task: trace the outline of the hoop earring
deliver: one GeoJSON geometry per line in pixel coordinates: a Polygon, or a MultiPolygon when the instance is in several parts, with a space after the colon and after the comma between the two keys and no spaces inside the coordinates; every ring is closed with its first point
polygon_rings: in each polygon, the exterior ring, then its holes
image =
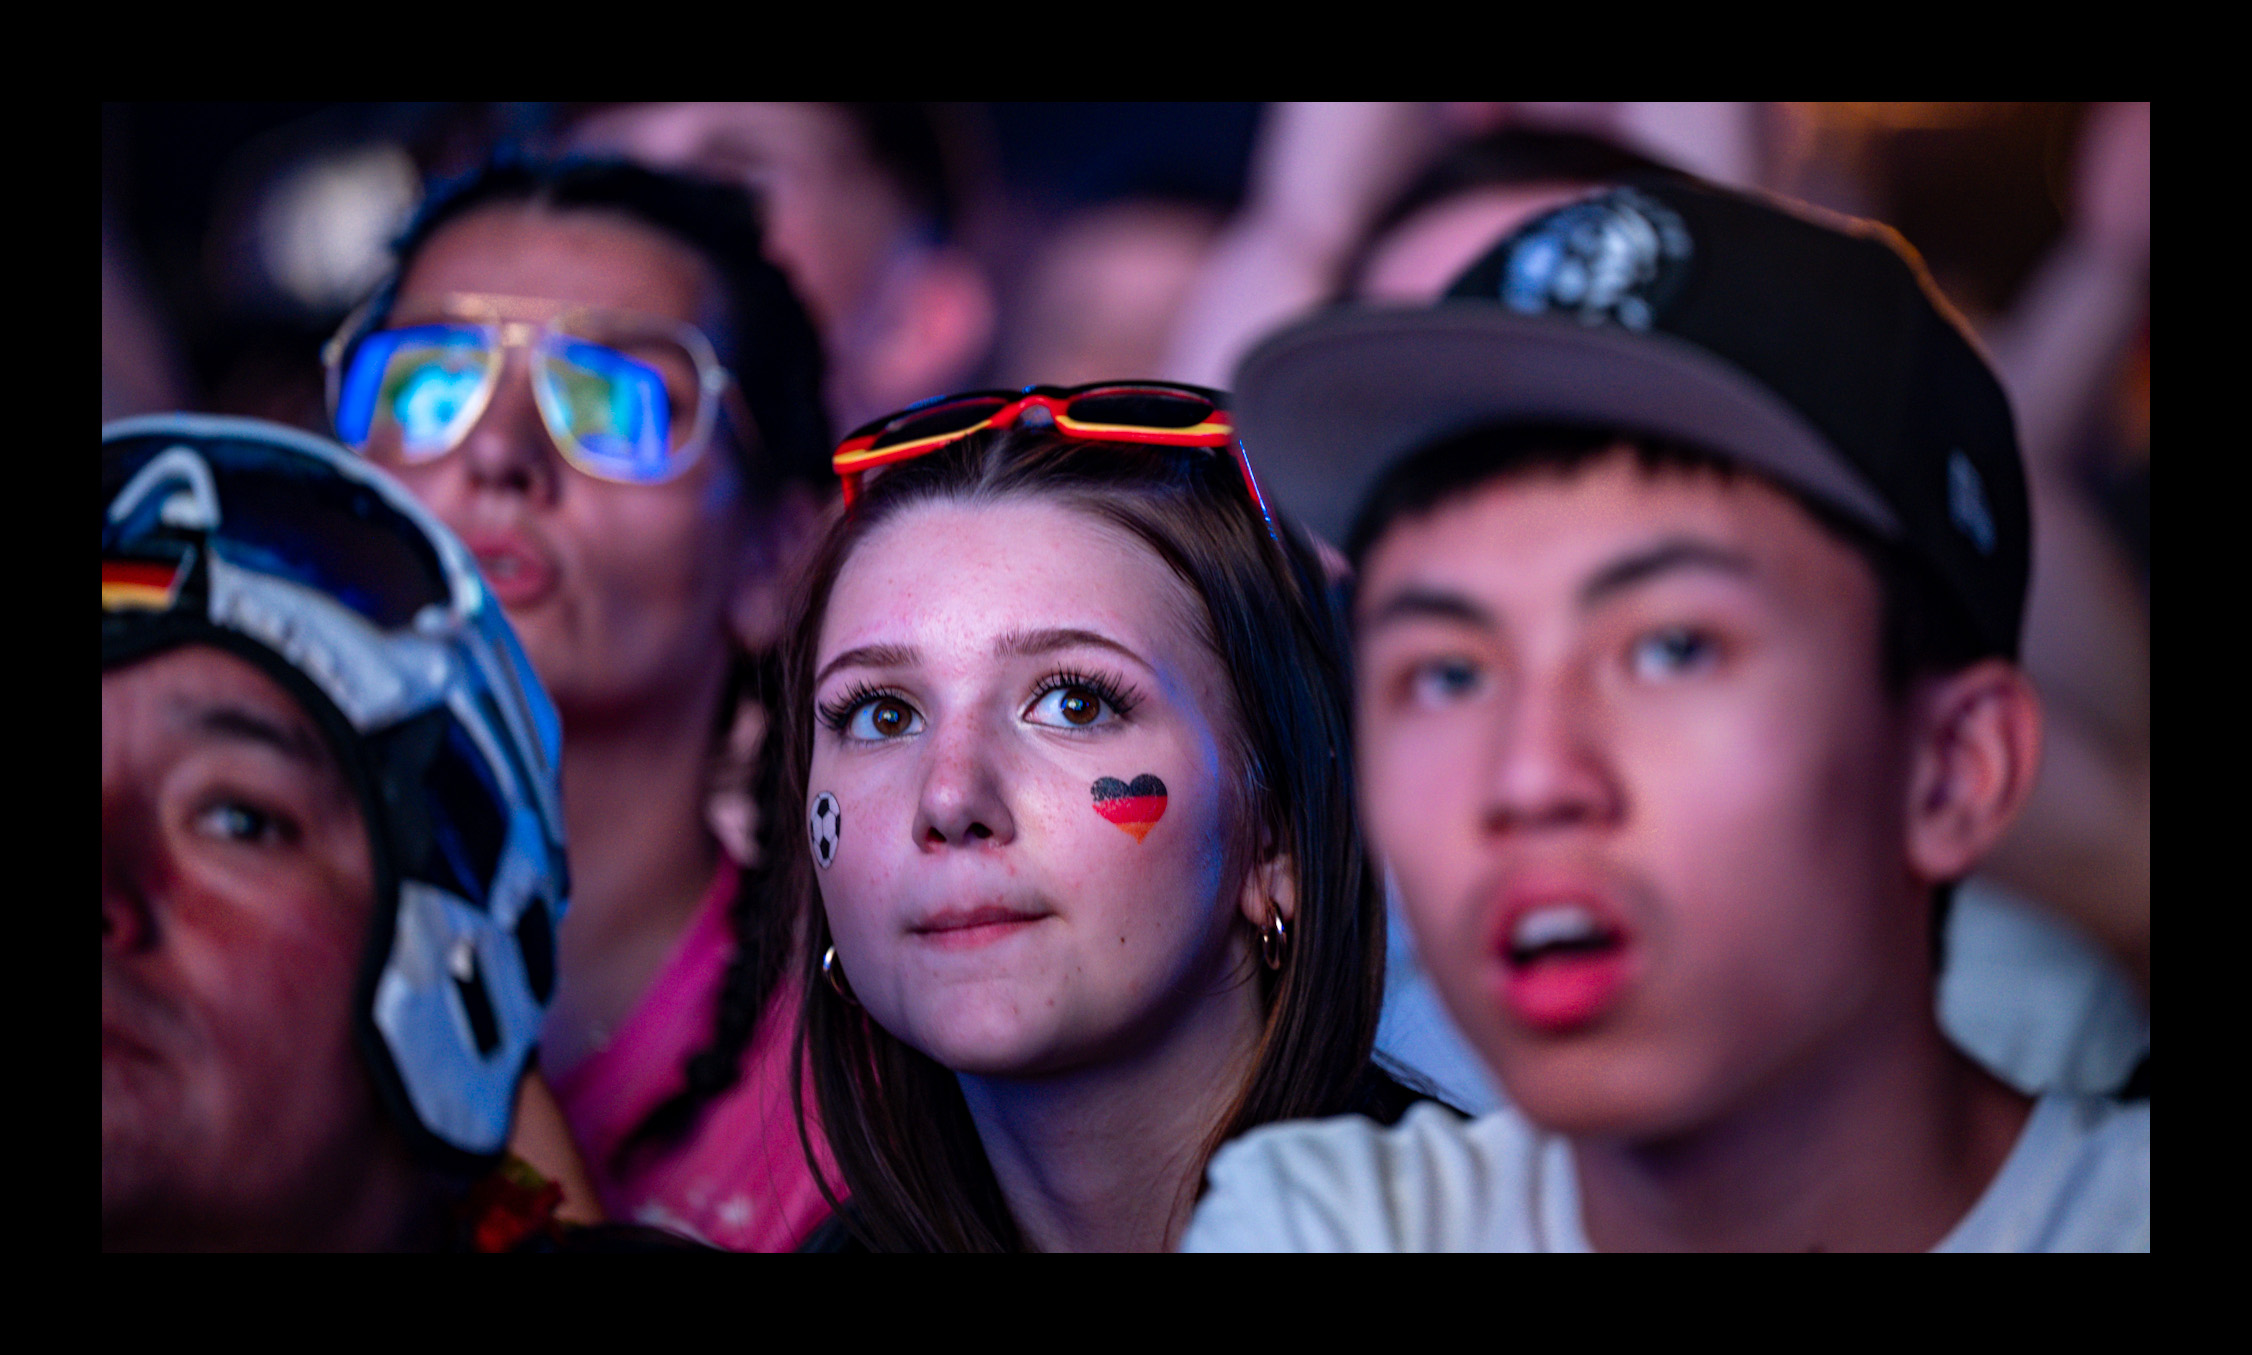
{"type": "Polygon", "coordinates": [[[820,966],[824,977],[834,992],[840,999],[853,1006],[860,1005],[852,992],[837,960],[836,949],[833,943],[825,950],[820,966]]]}
{"type": "Polygon", "coordinates": [[[1288,956],[1289,938],[1287,924],[1275,902],[1270,900],[1269,918],[1259,931],[1260,950],[1263,963],[1271,971],[1279,971],[1288,956]]]}

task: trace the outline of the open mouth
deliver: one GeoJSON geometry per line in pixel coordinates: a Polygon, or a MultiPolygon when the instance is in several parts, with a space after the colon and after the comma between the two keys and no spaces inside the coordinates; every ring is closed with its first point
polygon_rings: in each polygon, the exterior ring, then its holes
{"type": "Polygon", "coordinates": [[[1510,922],[1502,948],[1503,970],[1500,995],[1514,1018],[1539,1031],[1556,1033],[1573,1030],[1596,1020],[1609,1010],[1628,982],[1630,967],[1629,937],[1622,927],[1588,904],[1563,899],[1526,908],[1510,922]]]}
{"type": "Polygon", "coordinates": [[[1579,904],[1563,903],[1538,907],[1521,916],[1509,933],[1506,958],[1513,968],[1526,968],[1551,961],[1600,956],[1615,952],[1624,945],[1624,933],[1605,924],[1592,910],[1579,904]]]}
{"type": "Polygon", "coordinates": [[[490,535],[473,538],[469,543],[480,570],[490,588],[505,606],[520,606],[538,600],[553,588],[556,576],[554,568],[527,544],[508,535],[490,535]]]}

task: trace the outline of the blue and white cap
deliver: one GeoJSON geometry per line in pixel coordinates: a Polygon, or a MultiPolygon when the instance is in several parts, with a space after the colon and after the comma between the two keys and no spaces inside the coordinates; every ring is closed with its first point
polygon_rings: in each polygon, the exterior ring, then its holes
{"type": "Polygon", "coordinates": [[[556,936],[568,898],[558,779],[559,721],[467,550],[401,488],[345,449],[294,429],[247,419],[168,415],[110,423],[103,432],[104,669],[185,644],[211,644],[247,658],[296,695],[330,740],[360,799],[375,859],[377,905],[359,982],[356,1034],[379,1091],[413,1144],[443,1165],[473,1169],[506,1149],[517,1086],[532,1058],[555,983],[556,936]]]}

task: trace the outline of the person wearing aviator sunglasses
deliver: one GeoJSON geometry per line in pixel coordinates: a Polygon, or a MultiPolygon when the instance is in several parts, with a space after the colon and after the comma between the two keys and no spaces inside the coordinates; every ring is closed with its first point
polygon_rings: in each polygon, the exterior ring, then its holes
{"type": "Polygon", "coordinates": [[[1154,382],[936,399],[857,431],[835,454],[849,508],[818,551],[785,651],[785,779],[802,796],[792,880],[808,901],[802,1027],[816,1111],[837,1165],[826,1186],[844,1204],[816,1247],[851,1250],[1164,1250],[1178,1238],[1216,1145],[1270,1120],[1358,1111],[1394,1120],[1415,1096],[1371,1063],[1383,974],[1383,902],[1354,827],[1341,623],[1305,540],[1270,518],[1218,393],[1154,382]]]}
{"type": "Polygon", "coordinates": [[[616,163],[511,161],[493,164],[436,194],[400,241],[398,270],[326,352],[338,435],[402,482],[465,540],[556,705],[563,728],[562,778],[576,905],[559,938],[559,985],[542,1036],[541,1061],[612,1218],[660,1222],[736,1250],[790,1249],[827,1212],[798,1142],[785,1068],[791,1007],[783,970],[795,919],[767,882],[773,815],[730,823],[707,815],[715,766],[728,747],[758,733],[757,660],[774,638],[781,575],[826,491],[827,432],[815,331],[782,276],[762,259],[754,211],[741,192],[616,163]]]}

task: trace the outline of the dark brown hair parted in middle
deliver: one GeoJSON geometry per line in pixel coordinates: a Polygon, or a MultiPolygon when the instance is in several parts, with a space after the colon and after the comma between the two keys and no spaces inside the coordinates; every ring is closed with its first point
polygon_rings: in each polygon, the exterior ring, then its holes
{"type": "MultiPolygon", "coordinates": [[[[1122,530],[1154,552],[1202,603],[1204,636],[1231,679],[1245,869],[1263,841],[1295,863],[1297,900],[1288,963],[1273,973],[1257,967],[1267,1014],[1249,1077],[1199,1150],[1198,1169],[1223,1142],[1267,1122],[1359,1110],[1371,1095],[1371,1053],[1382,1001],[1385,915],[1381,887],[1364,854],[1354,815],[1348,655],[1344,624],[1314,552],[1287,530],[1269,535],[1231,458],[1197,449],[1087,442],[1021,429],[984,432],[871,477],[855,509],[834,527],[812,561],[784,653],[784,811],[803,819],[813,746],[815,653],[833,587],[846,562],[874,527],[917,503],[1049,500],[1122,530]]],[[[791,854],[784,879],[806,908],[800,1040],[820,1130],[826,1133],[842,1181],[821,1183],[861,1242],[878,1251],[1024,1250],[953,1073],[887,1033],[823,982],[819,960],[831,941],[805,834],[779,834],[791,854]]]]}

